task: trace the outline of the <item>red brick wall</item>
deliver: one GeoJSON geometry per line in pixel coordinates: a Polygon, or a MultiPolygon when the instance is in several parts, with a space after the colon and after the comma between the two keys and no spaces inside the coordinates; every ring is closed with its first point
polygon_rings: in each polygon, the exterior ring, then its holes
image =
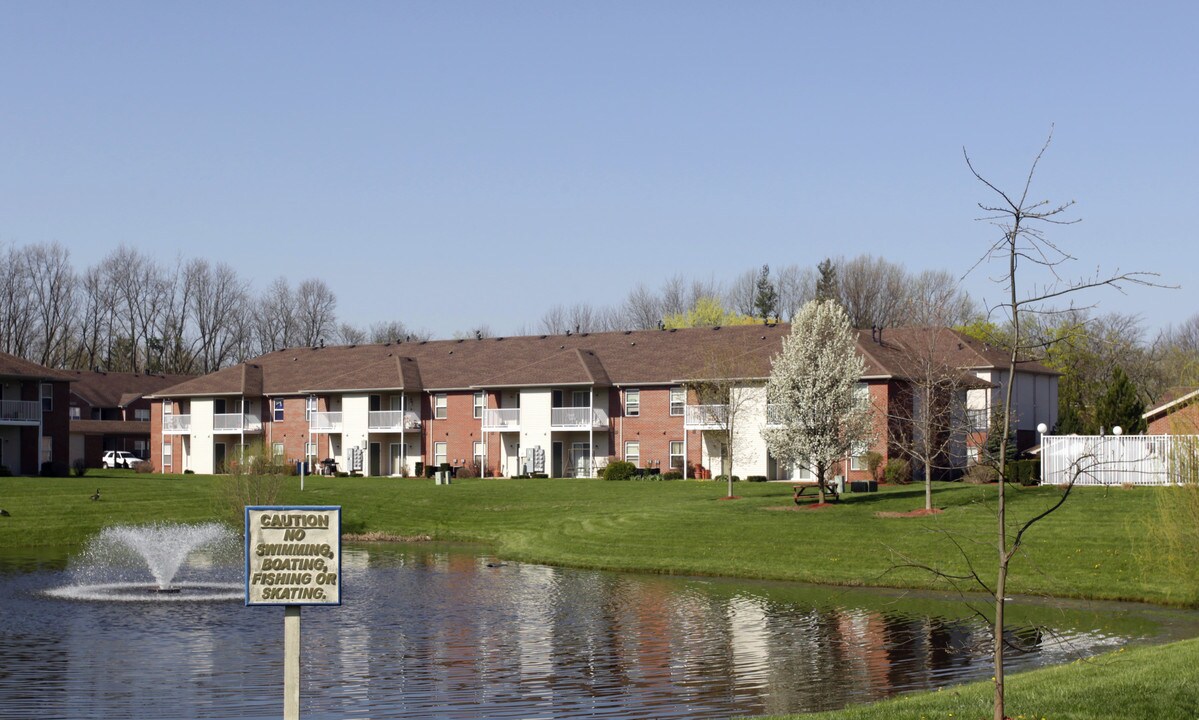
{"type": "Polygon", "coordinates": [[[1164,415],[1157,417],[1148,424],[1147,434],[1199,434],[1199,402],[1192,401],[1180,406],[1164,415]]]}
{"type": "MultiPolygon", "coordinates": [[[[262,408],[263,432],[261,437],[266,453],[272,453],[274,444],[283,444],[283,458],[285,463],[292,463],[305,459],[305,444],[309,441],[308,422],[305,416],[306,397],[264,398],[258,399],[262,408]],[[283,400],[283,419],[279,421],[274,420],[274,405],[276,400],[283,400]]],[[[247,442],[254,442],[255,438],[247,435],[247,442]]],[[[318,456],[321,448],[317,447],[318,456]]],[[[318,461],[323,458],[317,457],[318,461]]]]}
{"type": "MultiPolygon", "coordinates": [[[[423,394],[421,402],[421,413],[423,421],[423,432],[422,445],[426,463],[434,463],[433,442],[447,442],[446,461],[454,465],[473,463],[473,442],[482,441],[482,420],[473,417],[473,391],[454,391],[445,393],[447,397],[447,410],[446,419],[433,419],[433,396],[428,393],[423,394]]],[[[498,432],[494,444],[488,439],[488,464],[493,468],[497,467],[499,455],[498,432]]],[[[493,407],[494,398],[488,398],[488,407],[493,407]]]]}
{"type": "MultiPolygon", "coordinates": [[[[610,420],[611,454],[617,459],[624,460],[625,442],[640,442],[640,467],[660,467],[664,473],[669,470],[669,442],[684,440],[684,416],[670,416],[669,387],[639,387],[640,399],[640,413],[636,417],[625,416],[625,389],[612,389],[610,396],[610,420]]],[[[694,466],[698,466],[701,455],[701,432],[692,430],[687,437],[687,460],[694,466]]]]}

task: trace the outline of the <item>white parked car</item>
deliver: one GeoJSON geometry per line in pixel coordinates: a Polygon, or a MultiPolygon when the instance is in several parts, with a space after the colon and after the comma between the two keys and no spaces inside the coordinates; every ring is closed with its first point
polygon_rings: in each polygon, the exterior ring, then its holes
{"type": "Polygon", "coordinates": [[[143,461],[131,453],[124,451],[106,451],[102,457],[102,466],[105,468],[126,468],[133,469],[143,461]]]}

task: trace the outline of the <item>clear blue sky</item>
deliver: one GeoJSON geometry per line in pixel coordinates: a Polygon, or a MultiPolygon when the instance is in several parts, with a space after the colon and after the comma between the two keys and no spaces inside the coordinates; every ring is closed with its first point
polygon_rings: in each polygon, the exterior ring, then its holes
{"type": "MultiPolygon", "coordinates": [[[[825,3],[657,2],[103,3],[32,1],[0,4],[0,242],[61,242],[83,268],[125,242],[169,262],[179,254],[232,261],[261,288],[278,275],[325,278],[339,298],[339,317],[359,324],[393,318],[442,336],[485,322],[502,335],[535,322],[552,303],[618,302],[637,281],[654,286],[669,274],[727,277],[762,262],[814,264],[826,255],[878,254],[916,269],[967,270],[995,233],[974,219],[986,191],[967,173],[962,147],[998,185],[1015,187],[1051,126],[1057,131],[1035,186],[1046,198],[1077,200],[1082,223],[1051,235],[1083,260],[1078,269],[1154,269],[1183,289],[1100,293],[1100,309],[1142,312],[1149,328],[1182,321],[1198,310],[1195,196],[1199,186],[1197,5],[1190,3],[825,3]]],[[[975,296],[997,294],[980,273],[966,280],[975,296]]]]}

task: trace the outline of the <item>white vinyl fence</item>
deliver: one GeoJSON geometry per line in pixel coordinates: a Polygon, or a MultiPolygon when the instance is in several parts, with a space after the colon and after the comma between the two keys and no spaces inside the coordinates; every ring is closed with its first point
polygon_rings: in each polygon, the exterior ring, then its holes
{"type": "Polygon", "coordinates": [[[1197,481],[1196,472],[1199,468],[1199,435],[1099,436],[1068,435],[1064,436],[1044,436],[1042,444],[1042,484],[1062,484],[1070,482],[1072,475],[1076,485],[1163,485],[1197,481]]]}

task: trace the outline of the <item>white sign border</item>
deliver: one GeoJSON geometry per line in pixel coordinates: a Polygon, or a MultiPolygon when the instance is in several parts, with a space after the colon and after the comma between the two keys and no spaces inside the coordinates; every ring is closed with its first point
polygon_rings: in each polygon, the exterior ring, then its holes
{"type": "Polygon", "coordinates": [[[332,607],[342,606],[342,575],[341,566],[342,555],[341,524],[342,506],[244,506],[244,530],[245,550],[244,607],[255,607],[301,606],[332,607]],[[337,584],[338,602],[304,601],[250,602],[250,594],[251,537],[249,517],[251,511],[297,511],[308,512],[337,510],[337,584]]]}

